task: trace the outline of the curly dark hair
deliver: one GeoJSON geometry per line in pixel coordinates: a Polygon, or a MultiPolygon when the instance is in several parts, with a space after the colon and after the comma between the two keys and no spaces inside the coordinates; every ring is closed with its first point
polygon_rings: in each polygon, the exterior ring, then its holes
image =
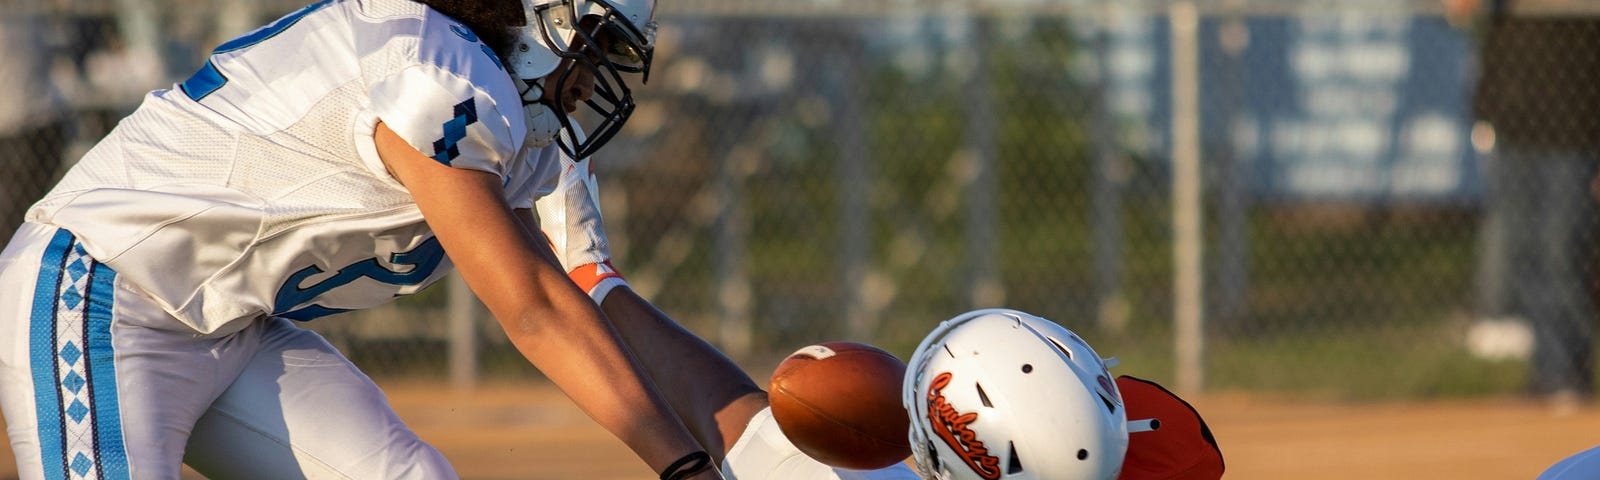
{"type": "Polygon", "coordinates": [[[461,22],[471,30],[503,59],[507,58],[513,46],[515,38],[512,28],[525,24],[524,14],[520,0],[415,0],[461,22]]]}

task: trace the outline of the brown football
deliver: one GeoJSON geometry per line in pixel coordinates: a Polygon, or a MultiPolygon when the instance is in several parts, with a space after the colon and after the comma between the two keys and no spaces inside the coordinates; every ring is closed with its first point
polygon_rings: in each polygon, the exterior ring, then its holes
{"type": "Polygon", "coordinates": [[[901,402],[901,386],[906,367],[902,360],[879,348],[855,342],[827,342],[803,348],[788,357],[777,367],[770,382],[769,393],[772,414],[784,434],[806,455],[831,466],[856,470],[874,470],[904,461],[910,454],[907,437],[909,421],[901,402]]]}

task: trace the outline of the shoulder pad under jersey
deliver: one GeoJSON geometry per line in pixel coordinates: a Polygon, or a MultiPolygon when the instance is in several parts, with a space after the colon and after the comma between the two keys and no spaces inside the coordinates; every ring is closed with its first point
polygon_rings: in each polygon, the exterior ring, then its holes
{"type": "Polygon", "coordinates": [[[467,27],[431,10],[423,23],[414,58],[415,63],[374,82],[369,89],[370,100],[379,119],[417,150],[439,162],[453,167],[479,170],[506,177],[508,163],[513,161],[525,138],[526,128],[519,96],[498,57],[467,27]]]}

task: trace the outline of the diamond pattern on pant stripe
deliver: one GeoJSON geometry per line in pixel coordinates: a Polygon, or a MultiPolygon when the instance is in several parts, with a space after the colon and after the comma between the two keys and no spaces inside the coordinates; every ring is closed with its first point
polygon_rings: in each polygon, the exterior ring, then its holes
{"type": "Polygon", "coordinates": [[[79,258],[78,260],[70,262],[70,264],[66,267],[70,277],[74,282],[84,277],[89,271],[89,267],[86,263],[85,258],[79,258]]]}
{"type": "Polygon", "coordinates": [[[82,350],[77,346],[75,342],[67,341],[65,346],[61,348],[59,352],[62,359],[66,361],[68,365],[76,365],[82,354],[82,350]]]}
{"type": "Polygon", "coordinates": [[[70,466],[73,472],[80,476],[86,477],[93,465],[93,461],[87,456],[80,452],[74,456],[70,466]]]}
{"type": "Polygon", "coordinates": [[[85,417],[89,412],[87,406],[83,404],[81,400],[74,399],[66,412],[69,417],[75,422],[81,423],[85,417]]]}
{"type": "Polygon", "coordinates": [[[84,378],[75,371],[69,373],[61,384],[74,394],[81,394],[83,387],[87,384],[84,378]]]}
{"type": "Polygon", "coordinates": [[[72,309],[76,309],[81,305],[83,298],[81,294],[75,289],[70,289],[64,294],[61,297],[62,302],[68,307],[72,309]]]}

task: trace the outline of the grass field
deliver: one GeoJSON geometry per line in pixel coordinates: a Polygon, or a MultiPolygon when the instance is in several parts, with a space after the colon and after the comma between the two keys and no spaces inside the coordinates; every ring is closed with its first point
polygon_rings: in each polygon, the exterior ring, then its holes
{"type": "MultiPolygon", "coordinates": [[[[1600,408],[1589,406],[1559,411],[1537,403],[1505,399],[1444,401],[1427,403],[1311,403],[1251,395],[1222,393],[1190,399],[1211,425],[1226,457],[1228,479],[1531,479],[1549,465],[1572,453],[1600,443],[1600,408]]],[[[396,411],[423,437],[442,449],[466,479],[595,480],[649,480],[655,476],[617,441],[593,424],[555,389],[539,384],[489,385],[470,392],[453,392],[434,384],[386,384],[396,411]]],[[[0,470],[0,477],[15,478],[15,468],[7,448],[0,470]]]]}

